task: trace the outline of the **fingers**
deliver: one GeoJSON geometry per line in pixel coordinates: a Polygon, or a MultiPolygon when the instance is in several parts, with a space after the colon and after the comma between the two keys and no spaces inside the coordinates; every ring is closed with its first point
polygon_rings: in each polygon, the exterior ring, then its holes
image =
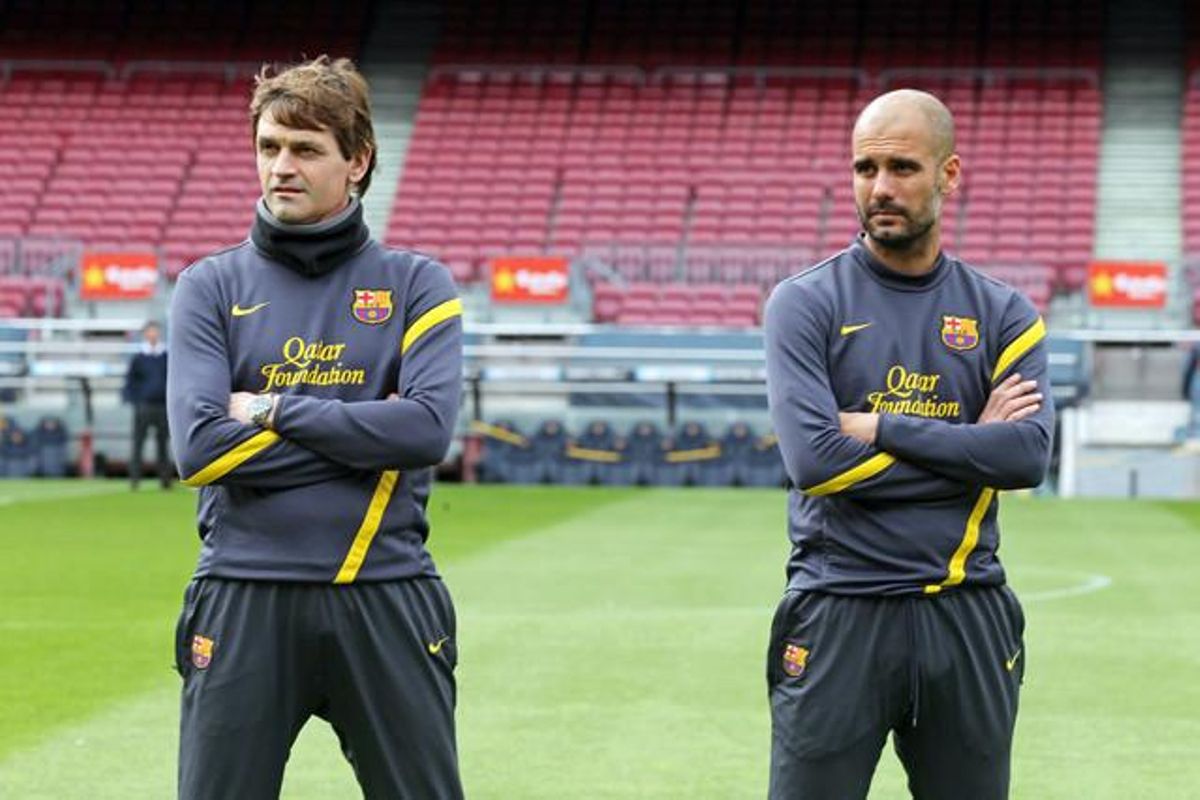
{"type": "Polygon", "coordinates": [[[995,387],[989,397],[984,409],[979,418],[978,423],[1001,422],[1014,422],[1028,417],[1040,410],[1043,394],[1037,391],[1037,382],[1033,380],[1021,380],[1020,373],[1013,373],[995,387]]]}
{"type": "Polygon", "coordinates": [[[1033,415],[1040,409],[1040,403],[1034,403],[1010,414],[1004,421],[1009,422],[1015,422],[1033,415]]]}
{"type": "Polygon", "coordinates": [[[1008,400],[1001,408],[1001,421],[1012,422],[1025,418],[1037,412],[1040,408],[1043,395],[1037,391],[1008,400]]]}

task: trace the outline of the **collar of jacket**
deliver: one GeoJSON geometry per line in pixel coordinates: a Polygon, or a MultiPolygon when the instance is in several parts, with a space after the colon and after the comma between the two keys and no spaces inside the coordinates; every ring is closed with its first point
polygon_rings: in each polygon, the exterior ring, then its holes
{"type": "Polygon", "coordinates": [[[357,197],[351,196],[348,206],[332,218],[313,224],[290,224],[279,221],[268,209],[263,198],[258,201],[250,238],[255,247],[266,256],[307,277],[318,277],[335,269],[359,251],[369,239],[369,231],[363,220],[362,206],[357,197]]]}

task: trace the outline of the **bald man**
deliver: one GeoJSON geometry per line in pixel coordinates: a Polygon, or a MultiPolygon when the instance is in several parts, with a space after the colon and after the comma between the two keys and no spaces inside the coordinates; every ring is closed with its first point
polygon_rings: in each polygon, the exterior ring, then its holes
{"type": "Polygon", "coordinates": [[[903,89],[874,99],[860,114],[852,134],[854,194],[862,232],[849,248],[777,285],[766,307],[765,328],[769,405],[790,481],[788,587],[774,617],[767,659],[773,732],[769,797],[832,800],[864,799],[888,733],[908,774],[911,793],[921,800],[995,800],[1008,795],[1011,744],[1024,665],[1023,614],[998,558],[997,491],[1040,484],[1048,464],[1053,423],[1042,321],[1028,299],[940,250],[941,205],[959,186],[962,162],[955,153],[953,116],[936,97],[903,89]]]}

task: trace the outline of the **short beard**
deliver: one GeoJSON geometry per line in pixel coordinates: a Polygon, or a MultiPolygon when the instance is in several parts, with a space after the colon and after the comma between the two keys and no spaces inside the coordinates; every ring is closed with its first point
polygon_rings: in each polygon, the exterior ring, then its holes
{"type": "Polygon", "coordinates": [[[901,252],[910,250],[927,237],[934,225],[935,221],[931,219],[918,228],[901,233],[881,235],[876,235],[868,225],[864,224],[864,230],[871,240],[883,248],[895,252],[901,252]]]}

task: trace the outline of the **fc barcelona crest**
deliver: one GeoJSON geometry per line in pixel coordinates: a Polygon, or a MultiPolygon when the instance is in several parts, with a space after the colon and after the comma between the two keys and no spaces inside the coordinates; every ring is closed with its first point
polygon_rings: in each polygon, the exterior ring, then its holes
{"type": "Polygon", "coordinates": [[[352,310],[353,316],[357,321],[367,324],[380,324],[387,321],[393,314],[392,290],[374,289],[355,289],[352,310]]]}
{"type": "Polygon", "coordinates": [[[201,670],[206,669],[210,664],[213,656],[214,642],[212,639],[199,635],[194,635],[192,642],[192,662],[195,668],[201,670]]]}
{"type": "Polygon", "coordinates": [[[799,677],[805,671],[810,650],[797,644],[786,642],[782,659],[784,672],[791,677],[799,677]]]}
{"type": "Polygon", "coordinates": [[[942,319],[941,338],[944,344],[951,349],[964,351],[972,349],[978,345],[980,337],[979,337],[977,320],[972,318],[944,315],[942,319]]]}

